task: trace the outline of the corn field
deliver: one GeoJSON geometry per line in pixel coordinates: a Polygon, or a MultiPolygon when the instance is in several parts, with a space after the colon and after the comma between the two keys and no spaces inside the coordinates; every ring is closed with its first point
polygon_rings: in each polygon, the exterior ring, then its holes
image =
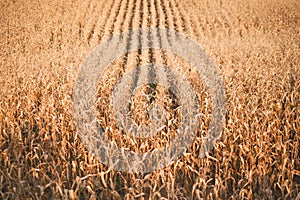
{"type": "MultiPolygon", "coordinates": [[[[295,199],[300,200],[300,0],[295,0],[249,0],[217,1],[203,0],[74,0],[46,1],[2,0],[0,4],[0,178],[0,199],[295,199]],[[180,72],[196,91],[201,115],[196,137],[184,156],[165,168],[149,173],[122,172],[105,165],[91,152],[78,133],[73,114],[73,91],[79,69],[91,51],[103,41],[108,40],[114,35],[141,28],[159,28],[177,31],[198,42],[210,57],[224,79],[227,110],[222,134],[207,157],[200,158],[202,139],[209,127],[211,111],[210,94],[198,72],[180,56],[164,51],[144,49],[127,53],[111,63],[97,84],[97,92],[95,96],[95,109],[97,118],[104,128],[108,138],[119,146],[135,151],[146,152],[165,146],[174,136],[180,120],[180,102],[168,88],[160,85],[148,85],[136,90],[130,101],[133,119],[140,124],[150,123],[147,114],[151,103],[144,94],[155,96],[157,105],[166,107],[167,123],[152,139],[136,138],[122,133],[114,116],[114,111],[110,103],[114,88],[121,77],[137,66],[144,66],[153,63],[167,66],[180,72]]],[[[156,70],[155,75],[158,80],[168,80],[168,73],[156,70]]],[[[146,79],[148,71],[141,67],[139,79],[146,79]]]]}

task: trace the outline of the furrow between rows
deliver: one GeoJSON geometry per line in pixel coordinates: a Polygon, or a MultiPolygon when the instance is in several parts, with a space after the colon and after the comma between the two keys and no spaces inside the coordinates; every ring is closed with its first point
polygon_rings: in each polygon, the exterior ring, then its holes
{"type": "Polygon", "coordinates": [[[103,38],[107,39],[111,37],[113,34],[114,24],[118,15],[121,4],[121,2],[117,0],[114,0],[114,2],[111,8],[110,13],[106,22],[105,27],[103,38]]]}
{"type": "Polygon", "coordinates": [[[100,15],[96,20],[96,25],[94,29],[94,33],[92,38],[91,36],[89,43],[92,44],[96,44],[100,43],[100,42],[105,34],[106,26],[107,26],[107,22],[112,11],[113,6],[113,2],[112,2],[109,4],[108,4],[104,1],[102,5],[102,9],[99,11],[100,15]]]}
{"type": "Polygon", "coordinates": [[[100,12],[97,12],[97,8],[100,8],[100,6],[96,1],[95,5],[92,4],[90,4],[94,6],[90,6],[87,10],[83,12],[90,13],[87,17],[87,19],[84,19],[82,26],[81,24],[83,32],[83,36],[86,42],[89,44],[89,42],[94,33],[94,29],[96,25],[97,20],[98,16],[99,18],[100,12]]]}
{"type": "Polygon", "coordinates": [[[118,34],[125,31],[124,28],[124,24],[128,15],[127,15],[129,7],[129,0],[125,0],[124,2],[123,0],[120,8],[119,13],[116,19],[114,27],[114,33],[117,34],[118,34]]]}
{"type": "Polygon", "coordinates": [[[184,33],[188,35],[188,36],[191,35],[195,35],[195,27],[192,26],[191,21],[191,20],[187,11],[183,9],[183,5],[180,1],[174,0],[173,0],[178,11],[180,16],[181,16],[181,17],[183,24],[182,24],[184,28],[184,33]]]}

